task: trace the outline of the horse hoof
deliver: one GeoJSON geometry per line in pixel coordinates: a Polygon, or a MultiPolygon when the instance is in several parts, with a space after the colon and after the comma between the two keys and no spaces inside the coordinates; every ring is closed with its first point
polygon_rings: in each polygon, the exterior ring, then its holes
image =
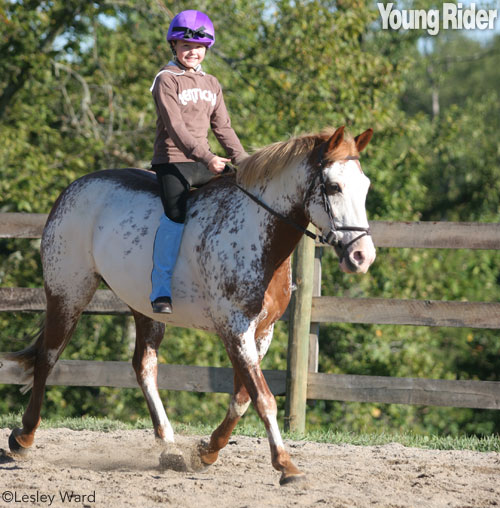
{"type": "Polygon", "coordinates": [[[21,433],[21,429],[17,428],[10,433],[9,440],[8,440],[10,451],[18,455],[25,455],[27,454],[29,449],[20,445],[18,441],[16,440],[15,436],[21,433]]]}
{"type": "Polygon", "coordinates": [[[209,441],[202,440],[198,445],[197,450],[200,462],[203,467],[207,468],[217,461],[219,452],[218,451],[210,452],[209,441]]]}
{"type": "Polygon", "coordinates": [[[165,451],[163,451],[160,456],[159,462],[160,470],[171,470],[179,472],[188,472],[189,468],[183,455],[182,452],[178,452],[168,453],[165,451]]]}
{"type": "Polygon", "coordinates": [[[199,452],[196,446],[191,450],[190,463],[190,467],[193,472],[201,473],[206,472],[210,468],[210,464],[206,464],[203,460],[199,453],[199,452]]]}
{"type": "Polygon", "coordinates": [[[306,482],[306,476],[304,473],[294,474],[288,474],[283,473],[281,477],[279,482],[281,486],[293,484],[296,485],[304,485],[306,482]]]}

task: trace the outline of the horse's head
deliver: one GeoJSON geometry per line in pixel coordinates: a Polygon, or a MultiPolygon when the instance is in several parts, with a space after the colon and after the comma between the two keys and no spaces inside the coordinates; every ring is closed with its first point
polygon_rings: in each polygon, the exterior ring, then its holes
{"type": "Polygon", "coordinates": [[[306,197],[306,212],[314,225],[319,228],[325,241],[334,247],[340,261],[340,267],[346,273],[366,273],[376,256],[375,248],[370,234],[365,205],[366,196],[370,183],[369,179],[362,171],[358,156],[371,139],[373,133],[371,129],[350,140],[344,139],[344,127],[340,127],[328,140],[321,143],[311,156],[311,178],[306,197]]]}

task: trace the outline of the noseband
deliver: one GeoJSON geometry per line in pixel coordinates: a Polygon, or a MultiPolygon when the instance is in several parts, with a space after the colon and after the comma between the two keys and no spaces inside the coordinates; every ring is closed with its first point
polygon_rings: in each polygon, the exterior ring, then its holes
{"type": "MultiPolygon", "coordinates": [[[[315,241],[317,240],[323,244],[328,244],[340,251],[339,258],[341,263],[345,256],[348,248],[362,237],[371,235],[370,228],[354,226],[335,226],[335,219],[326,189],[326,183],[323,171],[329,161],[324,156],[326,146],[324,143],[321,148],[317,162],[314,169],[317,171],[306,193],[303,204],[304,208],[309,200],[314,189],[319,185],[323,201],[323,205],[330,221],[330,231],[325,235],[317,235],[278,212],[274,210],[258,198],[239,185],[235,183],[236,187],[260,206],[276,217],[288,224],[315,241]],[[337,231],[358,231],[362,233],[345,245],[338,239],[337,231]],[[319,177],[319,184],[316,182],[319,177]]],[[[358,156],[348,156],[341,160],[359,160],[358,156]]]]}

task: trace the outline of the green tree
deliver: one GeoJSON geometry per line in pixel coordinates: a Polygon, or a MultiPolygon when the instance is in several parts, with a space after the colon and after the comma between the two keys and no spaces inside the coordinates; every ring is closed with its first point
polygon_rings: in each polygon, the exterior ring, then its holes
{"type": "MultiPolygon", "coordinates": [[[[418,49],[419,32],[382,31],[376,4],[367,0],[290,1],[234,0],[229,4],[206,1],[197,6],[209,12],[216,26],[217,42],[207,56],[205,68],[221,81],[233,125],[248,149],[307,131],[316,131],[326,126],[346,124],[354,134],[373,126],[376,134],[361,163],[373,182],[367,205],[370,218],[388,220],[498,220],[498,90],[498,37],[487,47],[462,39],[438,37],[426,55],[418,49]],[[432,96],[439,98],[439,111],[433,110],[432,96]]],[[[90,171],[123,166],[149,167],[156,112],[148,90],[156,73],[171,57],[164,35],[174,13],[191,5],[185,2],[146,0],[142,2],[12,2],[0,0],[2,59],[0,63],[0,211],[48,212],[59,192],[74,179],[90,171]]],[[[320,369],[329,372],[495,380],[499,347],[497,334],[488,331],[342,325],[321,327],[320,369]]],[[[381,249],[369,276],[351,279],[339,273],[330,251],[324,258],[324,294],[412,298],[498,300],[498,266],[494,254],[381,249]]],[[[423,432],[498,432],[499,424],[488,412],[465,410],[318,402],[309,415],[309,426],[324,425],[353,428],[398,428],[405,425],[423,432]]],[[[118,418],[136,418],[147,414],[140,390],[52,388],[48,390],[46,414],[104,414],[118,418]]],[[[75,359],[127,360],[131,357],[130,317],[84,317],[63,357],[75,359]]],[[[196,331],[169,329],[161,354],[162,362],[228,365],[222,346],[215,337],[196,331]]],[[[1,240],[0,285],[41,287],[42,277],[36,240],[1,240]]],[[[168,393],[167,403],[175,421],[211,417],[215,423],[224,413],[227,396],[168,393]]],[[[38,317],[2,314],[0,350],[20,349],[19,339],[36,324],[38,317]]],[[[286,328],[280,323],[264,367],[285,368],[286,328]]],[[[0,410],[7,411],[21,407],[16,387],[1,388],[0,410]]]]}

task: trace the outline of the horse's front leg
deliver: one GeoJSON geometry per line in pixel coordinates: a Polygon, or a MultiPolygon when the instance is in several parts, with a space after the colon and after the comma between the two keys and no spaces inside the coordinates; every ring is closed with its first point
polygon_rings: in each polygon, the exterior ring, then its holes
{"type": "MultiPolygon", "coordinates": [[[[234,378],[234,390],[227,413],[223,421],[219,426],[212,434],[208,444],[204,443],[200,446],[200,457],[203,463],[207,465],[211,465],[217,460],[220,450],[226,446],[235,427],[250,405],[251,400],[247,390],[235,373],[234,378]]],[[[259,364],[267,352],[273,336],[274,323],[257,330],[256,337],[256,342],[259,364]]]]}
{"type": "Polygon", "coordinates": [[[172,427],[168,419],[158,391],[157,378],[157,352],[163,338],[165,329],[165,325],[155,321],[133,310],[132,310],[136,326],[136,344],[132,363],[135,371],[137,380],[145,396],[153,424],[155,436],[158,440],[165,442],[174,442],[174,435],[172,427]]]}
{"type": "Polygon", "coordinates": [[[275,399],[270,390],[259,365],[248,365],[244,359],[238,366],[239,375],[245,380],[243,381],[249,392],[254,406],[265,425],[270,445],[272,462],[273,467],[282,473],[280,480],[280,484],[285,484],[296,480],[303,479],[305,475],[295,466],[284,446],[277,421],[277,407],[275,399]]]}
{"type": "Polygon", "coordinates": [[[202,443],[200,446],[200,458],[205,465],[211,465],[217,460],[219,451],[227,445],[231,434],[238,422],[246,411],[250,403],[250,397],[246,389],[241,382],[236,374],[234,376],[234,392],[226,415],[223,421],[219,426],[212,434],[208,444],[202,443]]]}
{"type": "Polygon", "coordinates": [[[259,416],[264,423],[267,432],[270,445],[272,462],[273,467],[281,472],[280,484],[285,484],[306,477],[293,463],[288,453],[285,449],[277,421],[277,407],[275,399],[268,386],[260,367],[260,360],[253,329],[250,325],[247,331],[241,334],[233,334],[221,335],[237,376],[246,389],[259,416]]]}

